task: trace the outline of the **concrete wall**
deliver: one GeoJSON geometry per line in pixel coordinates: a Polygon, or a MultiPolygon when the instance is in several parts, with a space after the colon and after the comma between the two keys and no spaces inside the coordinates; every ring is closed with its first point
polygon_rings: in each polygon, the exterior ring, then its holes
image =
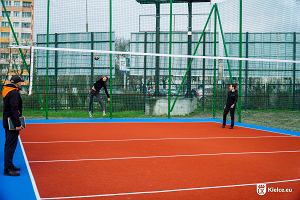
{"type": "MultiPolygon", "coordinates": [[[[153,115],[157,116],[166,115],[168,114],[168,99],[166,98],[162,98],[160,99],[150,99],[147,103],[146,101],[145,110],[145,114],[148,115],[153,115]]],[[[171,113],[172,116],[182,116],[187,115],[191,113],[196,110],[197,106],[197,99],[195,98],[191,99],[183,98],[182,99],[178,99],[172,112],[171,113]]]]}

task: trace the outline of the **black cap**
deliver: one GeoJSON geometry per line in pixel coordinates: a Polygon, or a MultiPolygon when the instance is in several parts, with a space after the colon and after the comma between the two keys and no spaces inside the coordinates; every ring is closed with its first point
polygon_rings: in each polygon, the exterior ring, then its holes
{"type": "Polygon", "coordinates": [[[13,75],[10,80],[10,82],[15,84],[20,82],[24,82],[24,81],[21,77],[17,75],[13,75]]]}

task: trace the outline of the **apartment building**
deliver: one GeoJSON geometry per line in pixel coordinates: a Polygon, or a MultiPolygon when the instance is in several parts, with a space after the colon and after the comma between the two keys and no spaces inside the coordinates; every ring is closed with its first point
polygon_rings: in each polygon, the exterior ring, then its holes
{"type": "MultiPolygon", "coordinates": [[[[16,44],[16,40],[15,39],[3,6],[0,2],[1,13],[0,20],[0,65],[1,79],[2,83],[10,76],[14,74],[18,74],[23,76],[28,81],[28,72],[25,68],[18,49],[13,49],[9,48],[9,45],[16,44]]],[[[33,0],[5,0],[4,3],[12,24],[14,31],[19,42],[19,44],[27,45],[31,45],[33,42],[33,24],[34,20],[33,15],[33,0]]],[[[27,64],[29,64],[30,60],[30,51],[22,51],[25,55],[27,64]]]]}

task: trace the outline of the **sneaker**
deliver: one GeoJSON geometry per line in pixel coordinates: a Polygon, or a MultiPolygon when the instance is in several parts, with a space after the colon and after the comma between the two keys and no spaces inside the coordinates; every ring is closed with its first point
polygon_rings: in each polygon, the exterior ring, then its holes
{"type": "Polygon", "coordinates": [[[233,129],[233,125],[232,127],[231,125],[229,129],[233,129]]]}
{"type": "Polygon", "coordinates": [[[106,116],[106,112],[104,110],[103,112],[103,116],[106,116]]]}
{"type": "Polygon", "coordinates": [[[20,176],[20,173],[18,171],[11,169],[5,169],[4,171],[4,175],[7,176],[20,176]]]}
{"type": "Polygon", "coordinates": [[[221,128],[225,128],[225,124],[224,126],[223,124],[221,128]]]}
{"type": "Polygon", "coordinates": [[[91,111],[88,112],[90,118],[94,117],[93,116],[91,111]]]}
{"type": "Polygon", "coordinates": [[[21,168],[14,165],[13,165],[12,169],[16,171],[20,171],[21,169],[21,168]]]}

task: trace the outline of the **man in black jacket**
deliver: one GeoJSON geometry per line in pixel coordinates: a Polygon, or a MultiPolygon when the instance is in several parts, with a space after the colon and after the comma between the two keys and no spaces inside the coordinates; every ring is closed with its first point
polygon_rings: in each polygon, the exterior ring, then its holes
{"type": "Polygon", "coordinates": [[[108,81],[108,77],[104,76],[100,76],[100,79],[96,82],[94,83],[89,95],[90,95],[89,110],[89,117],[92,117],[92,113],[93,99],[95,96],[98,100],[100,105],[101,105],[103,113],[103,117],[104,116],[106,115],[105,111],[105,107],[104,103],[100,94],[100,90],[101,90],[103,86],[106,96],[107,96],[107,100],[110,101],[110,97],[108,92],[106,84],[108,81]]]}
{"type": "Polygon", "coordinates": [[[11,176],[19,176],[20,168],[15,166],[13,163],[13,159],[16,148],[18,142],[18,138],[20,130],[23,129],[20,122],[19,117],[22,116],[22,101],[21,96],[19,93],[23,80],[20,76],[14,75],[10,81],[11,83],[3,86],[2,92],[3,100],[3,126],[5,130],[5,136],[6,136],[4,152],[4,175],[11,176]],[[16,130],[9,130],[8,121],[9,117],[16,128],[16,130]]]}
{"type": "Polygon", "coordinates": [[[236,105],[238,98],[237,85],[235,84],[230,84],[228,88],[229,91],[228,92],[226,105],[224,107],[223,119],[223,123],[222,128],[225,128],[226,124],[226,118],[228,113],[230,112],[231,120],[231,124],[230,129],[233,129],[234,125],[234,117],[236,105]]]}

